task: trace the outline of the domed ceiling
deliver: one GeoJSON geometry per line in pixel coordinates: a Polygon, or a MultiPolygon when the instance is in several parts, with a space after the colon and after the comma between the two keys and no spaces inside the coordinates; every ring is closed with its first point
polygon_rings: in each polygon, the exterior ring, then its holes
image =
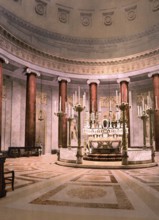
{"type": "Polygon", "coordinates": [[[1,49],[14,56],[25,61],[51,71],[65,72],[71,74],[93,75],[118,74],[132,72],[158,66],[159,62],[159,0],[67,0],[31,0],[27,1],[23,0],[0,0],[1,45],[1,49]]]}

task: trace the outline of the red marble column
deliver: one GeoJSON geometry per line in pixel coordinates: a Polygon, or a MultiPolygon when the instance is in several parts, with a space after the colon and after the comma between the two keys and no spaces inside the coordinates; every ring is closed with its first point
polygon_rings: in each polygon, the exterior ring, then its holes
{"type": "MultiPolygon", "coordinates": [[[[65,112],[67,99],[67,83],[70,82],[70,79],[66,78],[59,77],[58,79],[59,83],[59,102],[60,100],[60,96],[61,98],[61,108],[62,112],[65,112]]],[[[58,147],[61,147],[66,148],[67,146],[67,117],[65,114],[60,121],[59,119],[59,132],[61,129],[61,136],[62,140],[59,142],[63,145],[58,147]]]]}
{"type": "Polygon", "coordinates": [[[89,112],[92,113],[92,112],[96,113],[98,111],[97,96],[97,87],[100,82],[99,80],[88,80],[87,82],[89,85],[89,92],[90,96],[89,105],[89,112]]]}
{"type": "Polygon", "coordinates": [[[28,68],[27,71],[27,80],[26,97],[26,110],[25,127],[25,147],[33,147],[35,146],[36,136],[36,78],[37,74],[40,75],[37,72],[28,68]]]}
{"type": "Polygon", "coordinates": [[[155,108],[154,115],[154,129],[155,141],[155,145],[156,151],[159,151],[159,73],[154,73],[149,76],[151,76],[153,80],[153,84],[154,98],[154,104],[155,108]]]}
{"type": "MultiPolygon", "coordinates": [[[[129,103],[129,86],[128,88],[130,80],[129,78],[123,78],[125,79],[120,79],[116,82],[120,83],[120,87],[121,99],[121,104],[122,102],[130,104],[129,103]]],[[[126,113],[127,120],[128,132],[128,147],[130,147],[130,120],[129,107],[126,113]]]]}
{"type": "Polygon", "coordinates": [[[0,152],[2,149],[2,99],[3,85],[3,75],[2,71],[3,67],[2,68],[3,63],[4,63],[8,64],[9,62],[5,57],[1,56],[0,57],[0,152]]]}

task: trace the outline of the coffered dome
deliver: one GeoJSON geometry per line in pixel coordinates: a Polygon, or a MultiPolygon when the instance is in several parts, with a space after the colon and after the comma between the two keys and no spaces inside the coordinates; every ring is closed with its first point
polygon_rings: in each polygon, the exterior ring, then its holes
{"type": "Polygon", "coordinates": [[[84,75],[95,74],[93,75],[118,74],[132,72],[158,66],[159,62],[159,0],[105,0],[82,0],[78,1],[70,0],[33,0],[27,1],[21,0],[1,1],[0,13],[1,17],[1,36],[2,48],[17,57],[26,61],[50,70],[84,75]]]}

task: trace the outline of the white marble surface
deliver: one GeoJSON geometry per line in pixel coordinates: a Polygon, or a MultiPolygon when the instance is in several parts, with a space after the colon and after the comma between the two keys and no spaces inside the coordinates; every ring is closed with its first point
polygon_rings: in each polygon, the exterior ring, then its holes
{"type": "Polygon", "coordinates": [[[76,156],[77,152],[77,148],[73,148],[69,149],[65,148],[61,148],[60,151],[60,159],[69,160],[76,160],[77,159],[76,156]]]}
{"type": "Polygon", "coordinates": [[[142,150],[138,149],[134,150],[136,149],[132,150],[128,150],[128,161],[142,161],[151,160],[151,150],[147,149],[148,150],[142,150]]]}

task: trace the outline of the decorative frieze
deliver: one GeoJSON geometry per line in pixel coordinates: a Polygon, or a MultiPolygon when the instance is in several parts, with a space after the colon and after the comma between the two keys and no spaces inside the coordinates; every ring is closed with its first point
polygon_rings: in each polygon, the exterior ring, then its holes
{"type": "Polygon", "coordinates": [[[41,0],[35,0],[36,2],[35,8],[35,12],[39,15],[42,16],[46,15],[46,11],[47,3],[41,0]]]}

